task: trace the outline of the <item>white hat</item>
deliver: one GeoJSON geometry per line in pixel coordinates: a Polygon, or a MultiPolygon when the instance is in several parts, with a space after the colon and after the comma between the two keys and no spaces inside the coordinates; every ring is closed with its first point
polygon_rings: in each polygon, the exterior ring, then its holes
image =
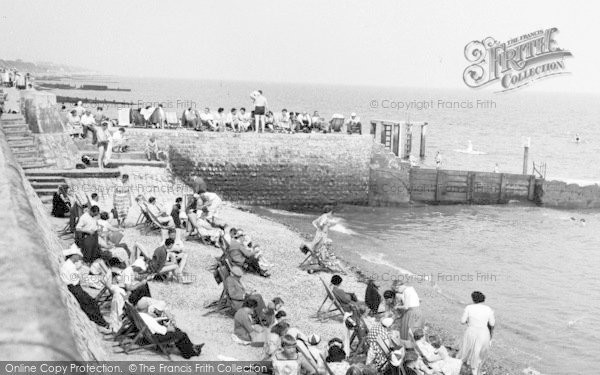
{"type": "Polygon", "coordinates": [[[390,317],[386,317],[381,320],[381,324],[385,327],[387,328],[391,326],[392,325],[394,320],[390,317]]]}
{"type": "Polygon", "coordinates": [[[141,269],[142,271],[146,271],[147,267],[147,266],[143,258],[141,257],[137,259],[132,263],[132,267],[136,267],[141,269]]]}
{"type": "Polygon", "coordinates": [[[355,117],[356,115],[355,111],[354,113],[353,111],[351,114],[351,117],[355,117]]]}
{"type": "Polygon", "coordinates": [[[78,255],[83,256],[80,249],[79,248],[74,242],[68,249],[63,249],[62,254],[63,252],[63,256],[66,257],[73,255],[78,255]]]}

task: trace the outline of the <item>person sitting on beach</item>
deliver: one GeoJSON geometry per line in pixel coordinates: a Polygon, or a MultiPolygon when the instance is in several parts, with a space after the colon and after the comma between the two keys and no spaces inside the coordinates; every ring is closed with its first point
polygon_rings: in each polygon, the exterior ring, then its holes
{"type": "Polygon", "coordinates": [[[83,290],[80,284],[81,278],[79,271],[83,265],[82,260],[83,256],[78,246],[74,244],[67,249],[63,250],[63,255],[66,259],[60,268],[60,278],[66,285],[68,289],[75,298],[84,312],[92,322],[103,328],[102,332],[109,333],[109,324],[102,315],[99,307],[95,300],[87,293],[83,290]]]}
{"type": "Polygon", "coordinates": [[[334,346],[329,347],[326,359],[327,365],[333,374],[334,375],[345,375],[351,365],[346,361],[346,353],[343,349],[336,345],[332,345],[334,346]]]}
{"type": "Polygon", "coordinates": [[[355,112],[351,113],[350,119],[348,119],[346,123],[347,133],[350,134],[362,134],[362,127],[359,116],[358,118],[355,112]]]}
{"type": "Polygon", "coordinates": [[[308,132],[303,123],[298,117],[300,114],[297,112],[290,112],[290,128],[292,133],[301,132],[308,132]]]}
{"type": "Polygon", "coordinates": [[[136,306],[140,316],[148,328],[154,339],[162,343],[174,342],[176,347],[180,352],[183,358],[188,359],[194,356],[200,356],[204,344],[194,345],[189,338],[187,334],[178,328],[171,322],[167,326],[161,325],[157,319],[151,316],[148,312],[149,303],[143,301],[139,301],[136,306]]]}
{"type": "Polygon", "coordinates": [[[145,145],[145,151],[144,151],[148,161],[152,161],[153,159],[157,161],[164,159],[164,155],[163,151],[160,150],[158,143],[155,137],[151,136],[145,145]]]}
{"type": "Polygon", "coordinates": [[[82,138],[86,138],[88,132],[92,132],[93,134],[93,139],[92,144],[96,144],[96,140],[95,129],[96,122],[92,114],[90,109],[86,109],[82,117],[81,115],[80,123],[82,127],[82,138]]]}
{"type": "Polygon", "coordinates": [[[78,137],[80,136],[82,132],[81,121],[80,117],[77,115],[77,111],[74,109],[67,113],[66,118],[67,128],[71,136],[78,137]]]}
{"type": "Polygon", "coordinates": [[[69,189],[68,185],[62,185],[58,187],[58,191],[54,193],[53,197],[52,210],[51,214],[56,217],[66,217],[70,213],[71,209],[71,202],[68,196],[68,189],[69,189]]]}
{"type": "Polygon", "coordinates": [[[425,340],[423,329],[417,329],[412,333],[419,353],[430,369],[437,373],[441,373],[445,375],[459,375],[462,367],[462,361],[459,359],[450,357],[445,347],[441,348],[439,337],[435,336],[429,336],[436,342],[437,348],[433,346],[433,344],[425,340]]]}
{"type": "Polygon", "coordinates": [[[251,291],[247,291],[241,281],[241,278],[243,274],[243,270],[239,267],[233,266],[229,275],[224,282],[224,286],[228,297],[230,301],[232,309],[237,312],[242,306],[243,302],[247,299],[255,299],[258,303],[257,308],[261,313],[260,315],[264,314],[264,310],[265,304],[262,296],[251,291]]]}
{"type": "Polygon", "coordinates": [[[129,146],[127,144],[127,139],[125,136],[125,128],[121,127],[117,131],[112,134],[112,151],[118,153],[126,152],[129,146]]]}
{"type": "Polygon", "coordinates": [[[98,229],[98,244],[101,252],[108,252],[112,258],[116,258],[125,263],[128,263],[130,256],[128,248],[126,244],[121,242],[123,237],[123,233],[109,223],[109,214],[106,212],[101,212],[99,221],[97,219],[98,229]]]}
{"type": "Polygon", "coordinates": [[[281,346],[281,339],[286,333],[289,327],[289,322],[280,322],[271,327],[270,332],[266,335],[263,350],[263,361],[271,361],[272,357],[275,353],[281,346]]]}
{"type": "Polygon", "coordinates": [[[183,241],[178,234],[178,230],[171,227],[168,231],[168,238],[172,239],[174,242],[172,247],[168,253],[167,263],[177,263],[178,267],[178,272],[183,275],[184,270],[187,263],[188,255],[184,248],[183,241]]]}
{"type": "Polygon", "coordinates": [[[214,120],[214,117],[211,112],[210,114],[210,110],[207,106],[204,110],[204,112],[200,114],[200,124],[203,128],[204,129],[212,130],[213,131],[217,130],[217,127],[214,120]]]}
{"type": "Polygon", "coordinates": [[[320,117],[318,111],[314,111],[314,112],[311,118],[312,128],[313,131],[322,132],[327,132],[325,126],[327,124],[324,119],[324,118],[320,117]]]}
{"type": "Polygon", "coordinates": [[[369,279],[365,293],[365,302],[370,310],[369,314],[372,316],[377,315],[381,301],[381,296],[378,290],[378,286],[373,279],[369,279]]]}
{"type": "Polygon", "coordinates": [[[245,132],[247,131],[251,123],[251,119],[250,114],[246,113],[246,110],[243,106],[239,111],[238,116],[237,114],[238,124],[239,130],[245,132]]]}
{"type": "Polygon", "coordinates": [[[214,121],[216,128],[217,131],[225,131],[225,125],[226,117],[224,113],[224,108],[220,107],[221,108],[218,108],[217,112],[214,116],[214,121]]]}
{"type": "Polygon", "coordinates": [[[269,277],[270,275],[261,265],[260,259],[262,255],[261,252],[244,244],[244,235],[242,231],[237,231],[234,238],[231,240],[227,254],[233,264],[247,271],[256,273],[264,277],[269,277]]]}
{"type": "Polygon", "coordinates": [[[149,197],[147,206],[148,210],[162,225],[166,225],[170,228],[175,228],[175,224],[172,217],[163,210],[159,208],[156,202],[156,197],[149,197]]]}
{"type": "Polygon", "coordinates": [[[282,130],[285,131],[289,131],[291,130],[290,125],[290,117],[288,111],[284,108],[276,117],[275,121],[276,129],[282,130]]]}
{"type": "Polygon", "coordinates": [[[176,280],[182,281],[183,275],[183,270],[181,265],[185,266],[185,260],[181,264],[181,260],[174,256],[170,255],[175,242],[173,238],[167,238],[164,242],[164,244],[155,249],[151,259],[148,264],[148,270],[152,273],[169,276],[169,274],[174,273],[176,280]]]}
{"type": "Polygon", "coordinates": [[[268,111],[265,117],[265,124],[266,128],[270,130],[272,133],[274,130],[275,120],[274,115],[272,111],[268,111]]]}
{"type": "Polygon", "coordinates": [[[281,338],[281,348],[274,353],[272,357],[273,374],[276,375],[296,374],[309,375],[313,375],[317,373],[308,360],[298,352],[297,345],[297,341],[293,336],[286,334],[281,338]]]}
{"type": "Polygon", "coordinates": [[[230,112],[228,113],[226,118],[225,123],[226,128],[230,128],[234,131],[239,131],[239,122],[237,114],[237,109],[235,108],[231,108],[230,112]]]}
{"type": "Polygon", "coordinates": [[[396,303],[395,298],[395,292],[391,290],[386,290],[383,295],[384,299],[385,315],[388,316],[392,316],[396,314],[395,307],[396,303]]]}
{"type": "Polygon", "coordinates": [[[267,325],[272,326],[277,323],[278,318],[276,316],[282,309],[284,302],[281,297],[275,297],[268,303],[265,309],[265,316],[268,320],[267,325]]]}
{"type": "Polygon", "coordinates": [[[423,361],[421,357],[413,350],[407,350],[404,359],[404,363],[403,363],[405,371],[409,374],[420,375],[429,375],[434,374],[434,371],[427,366],[423,361]]]}
{"type": "Polygon", "coordinates": [[[337,275],[333,275],[331,279],[332,289],[333,294],[340,303],[345,311],[351,311],[352,306],[358,301],[357,296],[353,293],[349,293],[343,290],[340,286],[343,280],[341,276],[337,275]]]}
{"type": "Polygon", "coordinates": [[[253,314],[257,306],[257,301],[252,299],[246,299],[243,303],[241,308],[234,314],[234,330],[233,337],[234,341],[244,344],[256,343],[257,344],[264,344],[266,332],[262,326],[258,324],[254,324],[253,314]]]}

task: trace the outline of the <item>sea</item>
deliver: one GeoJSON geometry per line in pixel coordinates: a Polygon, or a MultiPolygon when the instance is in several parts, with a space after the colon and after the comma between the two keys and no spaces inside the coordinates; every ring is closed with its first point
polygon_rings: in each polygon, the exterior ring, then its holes
{"type": "MultiPolygon", "coordinates": [[[[561,210],[525,205],[508,204],[487,206],[462,205],[391,208],[344,206],[335,214],[340,220],[330,234],[338,256],[383,282],[408,275],[417,290],[434,290],[447,301],[447,306],[437,312],[439,320],[448,324],[451,332],[461,333],[460,316],[473,290],[480,290],[487,296],[486,303],[496,311],[497,327],[491,351],[494,358],[517,367],[521,373],[561,374],[600,374],[600,275],[600,210],[561,210]]],[[[354,111],[366,123],[373,119],[419,122],[427,122],[426,158],[420,159],[421,166],[432,167],[437,151],[442,154],[443,168],[479,171],[522,173],[524,145],[529,144],[529,173],[533,162],[546,165],[546,178],[587,185],[600,181],[600,95],[589,94],[547,93],[530,90],[502,93],[485,91],[406,88],[207,80],[104,77],[110,87],[130,88],[132,92],[54,90],[56,94],[133,102],[135,108],[162,103],[165,110],[180,113],[186,108],[205,109],[251,107],[250,92],[259,89],[263,91],[272,109],[312,113],[317,110],[325,119],[337,112],[347,117],[354,111]]],[[[313,232],[311,222],[318,213],[281,211],[268,208],[258,208],[263,214],[303,232],[313,232]]],[[[104,105],[109,115],[116,116],[117,106],[104,105]]],[[[413,154],[418,157],[418,141],[414,141],[413,154]]],[[[70,81],[75,84],[103,82],[70,81]]],[[[424,305],[431,299],[422,295],[424,305]]],[[[415,139],[420,137],[416,128],[415,139]]]]}

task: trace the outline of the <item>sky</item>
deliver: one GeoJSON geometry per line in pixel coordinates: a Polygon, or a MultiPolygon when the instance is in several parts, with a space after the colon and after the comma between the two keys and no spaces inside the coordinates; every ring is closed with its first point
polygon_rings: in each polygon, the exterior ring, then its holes
{"type": "Polygon", "coordinates": [[[424,1],[387,0],[377,1],[289,1],[285,0],[221,1],[63,1],[28,1],[0,0],[0,58],[33,61],[49,61],[85,67],[99,72],[127,76],[340,84],[430,88],[466,88],[462,73],[469,64],[464,55],[465,44],[491,36],[502,42],[536,30],[556,27],[560,30],[556,37],[559,47],[572,51],[573,57],[564,61],[570,74],[538,81],[535,90],[573,92],[600,92],[599,49],[596,45],[600,30],[597,18],[600,7],[591,1],[460,1],[456,0],[424,1]]]}

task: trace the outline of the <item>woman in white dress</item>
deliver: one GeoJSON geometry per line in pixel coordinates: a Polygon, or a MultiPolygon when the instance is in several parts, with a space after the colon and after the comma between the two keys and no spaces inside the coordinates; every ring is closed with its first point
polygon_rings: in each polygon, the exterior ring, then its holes
{"type": "Polygon", "coordinates": [[[316,230],[315,236],[310,246],[312,250],[316,255],[320,254],[322,246],[324,246],[328,238],[328,231],[331,226],[335,225],[336,221],[333,217],[333,210],[331,206],[326,206],[325,211],[322,215],[313,221],[312,224],[316,230]]]}
{"type": "Polygon", "coordinates": [[[472,299],[474,303],[465,307],[460,323],[469,325],[464,334],[460,350],[457,357],[470,366],[474,375],[480,374],[481,366],[487,356],[495,324],[495,319],[493,310],[488,306],[482,303],[485,301],[485,295],[480,292],[476,291],[471,294],[472,299]]]}

